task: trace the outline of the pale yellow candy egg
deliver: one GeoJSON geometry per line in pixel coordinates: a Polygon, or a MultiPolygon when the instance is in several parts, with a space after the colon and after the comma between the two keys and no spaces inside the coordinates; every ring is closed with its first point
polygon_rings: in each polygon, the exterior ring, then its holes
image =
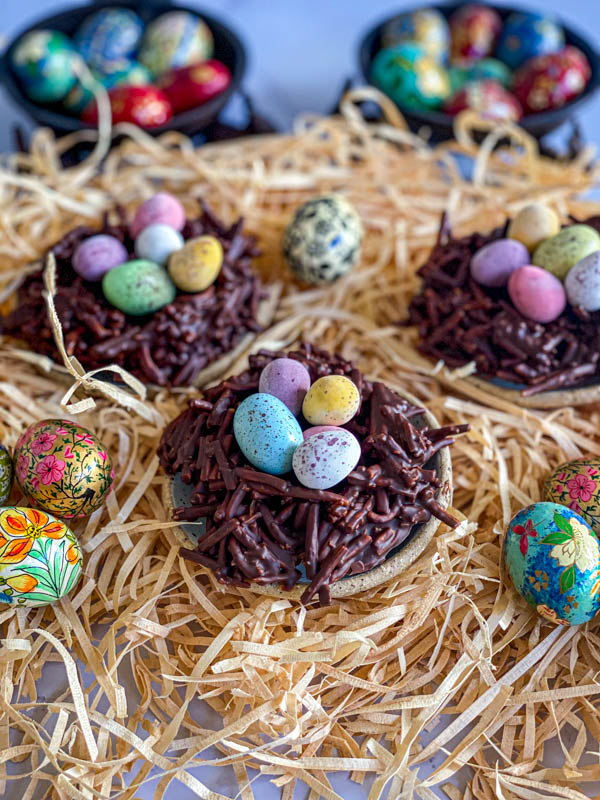
{"type": "Polygon", "coordinates": [[[323,376],[315,381],[310,388],[304,398],[302,409],[305,419],[313,425],[343,425],[352,419],[358,411],[360,403],[360,394],[355,384],[345,376],[337,375],[323,376]]]}
{"type": "Polygon", "coordinates": [[[214,236],[205,235],[188,240],[181,249],[172,254],[169,261],[168,271],[175,285],[182,291],[193,293],[200,292],[212,285],[219,275],[223,262],[223,251],[221,243],[214,236]]]}
{"type": "Polygon", "coordinates": [[[560,230],[560,221],[553,209],[541,203],[533,203],[521,209],[509,225],[507,234],[508,238],[520,241],[531,252],[542,242],[558,234],[560,230]]]}

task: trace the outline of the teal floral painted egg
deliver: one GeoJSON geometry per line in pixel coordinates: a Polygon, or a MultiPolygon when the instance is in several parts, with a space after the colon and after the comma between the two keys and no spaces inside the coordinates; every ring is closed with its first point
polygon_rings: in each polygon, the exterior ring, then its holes
{"type": "Polygon", "coordinates": [[[583,458],[571,461],[558,466],[545,482],[542,494],[544,500],[564,505],[581,515],[586,522],[596,531],[600,531],[600,459],[583,458]]]}
{"type": "Polygon", "coordinates": [[[0,444],[0,505],[4,505],[9,497],[12,487],[14,476],[14,471],[13,462],[9,452],[6,447],[0,444]]]}
{"type": "Polygon", "coordinates": [[[446,60],[448,55],[450,40],[449,28],[446,19],[437,9],[425,8],[415,11],[399,15],[386,23],[382,31],[381,39],[383,48],[389,48],[408,41],[418,42],[433,58],[439,60],[446,60]]]}
{"type": "Polygon", "coordinates": [[[374,58],[372,66],[372,81],[401,107],[416,110],[432,109],[439,108],[442,103],[450,94],[450,82],[447,70],[426,52],[424,48],[413,42],[407,42],[390,49],[380,50],[374,58]]]}
{"type": "Polygon", "coordinates": [[[467,81],[489,80],[493,80],[501,84],[504,88],[509,89],[512,83],[512,72],[507,65],[495,58],[485,58],[475,62],[467,68],[467,81]]]}
{"type": "Polygon", "coordinates": [[[146,31],[140,48],[139,59],[150,71],[155,76],[174,68],[183,67],[209,59],[213,53],[214,45],[211,31],[200,17],[186,11],[177,10],[163,14],[151,22],[146,31]]]}
{"type": "Polygon", "coordinates": [[[68,38],[60,32],[47,30],[37,30],[25,35],[18,43],[12,55],[12,65],[19,78],[26,93],[33,101],[42,103],[59,101],[64,98],[76,81],[75,65],[80,57],[68,38]]]}
{"type": "Polygon", "coordinates": [[[76,33],[74,39],[75,44],[84,59],[91,67],[102,72],[108,72],[113,71],[113,65],[117,62],[132,55],[136,49],[142,36],[144,27],[141,18],[132,9],[114,7],[102,9],[86,17],[76,33]]]}
{"type": "Polygon", "coordinates": [[[113,483],[114,473],[111,458],[102,442],[90,431],[77,424],[67,420],[47,419],[34,424],[25,430],[17,442],[14,453],[16,479],[24,494],[38,506],[53,514],[66,518],[87,516],[101,506],[113,483]]]}
{"type": "Polygon", "coordinates": [[[82,556],[79,542],[71,530],[62,522],[41,510],[22,507],[0,507],[0,602],[29,607],[47,605],[67,595],[76,585],[82,573],[82,556]]]}
{"type": "Polygon", "coordinates": [[[577,625],[591,620],[600,609],[600,548],[597,537],[582,516],[566,506],[550,502],[539,502],[524,508],[515,515],[508,526],[503,547],[503,561],[518,593],[544,617],[553,622],[565,625],[577,625]]]}

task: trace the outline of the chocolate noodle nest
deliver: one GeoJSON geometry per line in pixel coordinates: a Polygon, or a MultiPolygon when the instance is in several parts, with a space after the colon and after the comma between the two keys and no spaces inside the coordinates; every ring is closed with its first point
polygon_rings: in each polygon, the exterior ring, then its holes
{"type": "MultiPolygon", "coordinates": [[[[110,225],[106,217],[101,231],[81,226],[69,232],[52,248],[57,266],[56,310],[62,325],[66,350],[90,370],[116,363],[144,381],[171,386],[191,385],[203,369],[233,349],[246,333],[262,329],[257,319],[259,304],[264,295],[260,282],[250,266],[251,259],[258,254],[254,237],[243,234],[243,219],[228,228],[203,204],[201,218],[187,221],[182,233],[184,240],[206,234],[219,238],[224,250],[223,266],[215,283],[205,290],[196,294],[179,293],[173,302],[151,315],[140,317],[129,316],[111,306],[103,296],[100,282],[85,281],[72,269],[71,262],[76,248],[85,238],[98,233],[110,234],[122,241],[131,258],[135,258],[134,246],[123,212],[119,224],[110,225]]],[[[17,293],[17,308],[0,322],[0,331],[25,342],[35,352],[56,360],[60,358],[49,322],[44,295],[43,273],[39,271],[27,277],[17,293]]]]}
{"type": "Polygon", "coordinates": [[[205,391],[202,399],[190,399],[188,408],[165,428],[158,451],[161,464],[170,475],[180,472],[183,482],[194,486],[190,506],[175,509],[175,519],[187,522],[207,518],[206,531],[195,550],[182,548],[181,556],[210,568],[224,583],[247,586],[252,582],[292,588],[302,577],[299,567],[303,565],[310,583],[301,598],[307,604],[318,594],[322,605],[330,601],[330,585],[347,575],[362,573],[382,563],[391,551],[406,540],[415,525],[427,521],[432,515],[454,528],[459,523],[434,500],[440,482],[434,470],[426,466],[437,451],[453,442],[451,437],[468,429],[468,424],[420,430],[410,421],[424,412],[379,382],[370,383],[350,362],[304,344],[291,353],[262,351],[250,358],[250,369],[205,391]],[[362,454],[357,467],[331,491],[309,489],[299,484],[292,473],[284,478],[261,472],[249,464],[235,440],[232,427],[235,410],[248,395],[257,391],[261,370],[274,359],[285,356],[305,364],[313,381],[328,374],[347,375],[357,386],[362,401],[357,415],[345,426],[361,442],[362,454]]]}
{"type": "MultiPolygon", "coordinates": [[[[427,261],[417,272],[423,280],[422,291],[411,300],[407,324],[417,325],[420,339],[418,348],[421,353],[435,359],[442,359],[449,367],[458,367],[474,361],[479,375],[489,379],[495,378],[527,386],[521,393],[528,396],[547,391],[576,386],[600,375],[600,312],[590,313],[581,308],[568,307],[557,320],[543,325],[527,319],[513,306],[505,288],[493,289],[479,285],[470,277],[470,259],[483,246],[506,235],[509,222],[487,234],[476,233],[460,238],[453,238],[444,216],[440,229],[438,240],[427,261]]],[[[600,215],[581,221],[600,231],[600,215]]]]}

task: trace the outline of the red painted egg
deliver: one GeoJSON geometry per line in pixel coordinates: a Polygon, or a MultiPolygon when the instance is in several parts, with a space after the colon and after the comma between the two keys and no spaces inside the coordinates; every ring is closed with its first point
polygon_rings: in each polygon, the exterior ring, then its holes
{"type": "Polygon", "coordinates": [[[455,63],[467,64],[492,54],[502,26],[501,18],[496,11],[486,6],[475,4],[468,4],[461,7],[451,15],[449,22],[451,38],[451,61],[455,63]]]}
{"type": "Polygon", "coordinates": [[[225,65],[216,59],[212,59],[202,62],[170,71],[159,79],[158,84],[170,101],[175,114],[200,105],[221,93],[228,87],[231,81],[231,73],[225,65]]]}
{"type": "Polygon", "coordinates": [[[582,92],[590,78],[591,73],[590,66],[584,54],[574,46],[568,46],[557,52],[531,58],[515,73],[513,91],[521,103],[526,113],[534,113],[563,106],[582,92]]]}
{"type": "Polygon", "coordinates": [[[468,83],[448,100],[444,107],[445,111],[451,114],[456,114],[466,109],[470,109],[480,112],[482,116],[500,120],[519,121],[523,114],[520,104],[515,97],[497,82],[489,80],[468,83]]]}
{"type": "MultiPolygon", "coordinates": [[[[170,101],[161,90],[153,86],[124,86],[115,88],[109,92],[112,114],[113,124],[124,122],[131,122],[143,128],[152,128],[159,127],[165,124],[171,119],[173,111],[170,101]]],[[[87,106],[82,115],[82,119],[88,123],[97,124],[98,118],[96,103],[94,102],[87,106]]]]}

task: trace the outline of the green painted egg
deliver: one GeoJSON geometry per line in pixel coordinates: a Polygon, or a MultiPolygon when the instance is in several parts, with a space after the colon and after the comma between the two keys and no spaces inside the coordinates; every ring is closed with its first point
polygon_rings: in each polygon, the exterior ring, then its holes
{"type": "Polygon", "coordinates": [[[172,302],[176,296],[176,287],[164,268],[153,262],[142,259],[137,259],[118,266],[105,273],[102,280],[102,290],[107,301],[112,305],[127,314],[138,316],[152,313],[172,302]]]}
{"type": "Polygon", "coordinates": [[[408,41],[417,42],[435,59],[442,61],[447,59],[450,41],[450,35],[447,21],[438,10],[430,8],[425,8],[401,14],[386,23],[382,31],[382,44],[386,49],[408,41]]]}
{"type": "MultiPolygon", "coordinates": [[[[122,60],[114,65],[114,71],[104,74],[92,71],[95,78],[108,90],[120,86],[142,86],[149,85],[152,81],[152,77],[147,69],[141,64],[135,61],[122,60]]],[[[94,100],[93,93],[78,81],[64,99],[63,104],[71,112],[79,114],[94,100]]]]}
{"type": "Polygon", "coordinates": [[[20,80],[27,95],[34,101],[43,103],[58,101],[65,97],[76,81],[75,66],[80,57],[68,38],[60,32],[47,30],[36,30],[25,35],[18,43],[12,55],[12,65],[20,80]]]}
{"type": "Polygon", "coordinates": [[[198,15],[182,10],[173,10],[159,16],[150,23],[143,38],[139,56],[140,61],[156,76],[171,69],[190,65],[210,58],[214,49],[213,37],[210,29],[198,15]]]}
{"type": "Polygon", "coordinates": [[[569,271],[575,264],[586,256],[600,249],[600,234],[593,228],[584,224],[575,224],[562,229],[558,234],[543,242],[535,249],[532,259],[532,264],[542,267],[556,275],[560,280],[564,279],[569,271]]]}
{"type": "Polygon", "coordinates": [[[451,96],[460,90],[468,82],[468,69],[460,66],[453,65],[448,68],[448,74],[450,85],[450,92],[451,96]]]}
{"type": "Polygon", "coordinates": [[[379,51],[372,62],[372,81],[402,107],[418,110],[439,108],[442,103],[450,94],[450,81],[447,70],[426,52],[424,48],[413,42],[406,42],[396,47],[379,51]]]}
{"type": "Polygon", "coordinates": [[[510,89],[512,82],[512,72],[507,65],[495,58],[484,58],[475,62],[471,66],[467,68],[467,80],[471,81],[484,80],[494,80],[502,85],[505,89],[510,89]]]}
{"type": "Polygon", "coordinates": [[[543,488],[543,499],[567,506],[582,516],[585,521],[596,531],[600,533],[600,459],[588,458],[581,458],[562,464],[556,468],[546,481],[543,488]]]}

